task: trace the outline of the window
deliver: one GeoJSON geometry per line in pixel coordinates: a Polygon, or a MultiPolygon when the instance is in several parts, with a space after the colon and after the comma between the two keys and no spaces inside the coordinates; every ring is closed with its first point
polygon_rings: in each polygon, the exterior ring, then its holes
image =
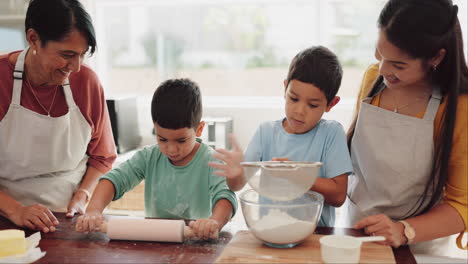
{"type": "Polygon", "coordinates": [[[283,81],[287,74],[288,66],[293,56],[301,50],[314,45],[324,45],[337,53],[344,67],[344,76],[339,95],[343,98],[336,110],[326,114],[326,118],[339,120],[346,127],[349,122],[362,75],[366,67],[374,61],[373,56],[377,29],[372,21],[376,21],[378,13],[385,1],[381,0],[217,0],[98,0],[87,2],[93,14],[98,38],[99,49],[95,58],[95,67],[108,95],[117,96],[135,95],[140,97],[141,129],[144,141],[151,138],[149,133],[151,129],[149,105],[151,96],[158,84],[168,78],[185,77],[191,78],[200,85],[204,99],[205,115],[233,117],[234,131],[242,145],[246,147],[259,122],[281,118],[284,114],[283,105],[283,81]],[[239,122],[252,112],[252,107],[263,111],[249,117],[247,122],[239,122]]]}
{"type": "MultiPolygon", "coordinates": [[[[305,48],[315,45],[324,45],[337,53],[344,68],[344,75],[339,94],[343,99],[325,118],[339,120],[346,128],[349,124],[362,75],[367,66],[375,61],[374,52],[377,35],[376,21],[379,13],[386,0],[170,0],[96,0],[85,2],[93,15],[97,33],[99,49],[94,58],[94,65],[108,95],[115,96],[131,95],[140,97],[141,131],[150,138],[151,127],[149,106],[151,96],[158,84],[168,78],[181,77],[191,78],[200,85],[204,97],[205,115],[228,116],[233,117],[235,134],[239,134],[241,144],[245,147],[260,121],[282,118],[283,113],[283,81],[286,75],[289,62],[296,53],[305,48]],[[240,114],[239,109],[261,108],[265,112],[246,118],[247,110],[240,114]]],[[[453,1],[460,6],[459,16],[462,28],[466,29],[466,0],[453,1]]]]}
{"type": "Polygon", "coordinates": [[[0,0],[0,54],[7,53],[12,51],[24,49],[27,44],[25,40],[24,33],[24,21],[27,4],[27,0],[15,0],[17,1],[9,0],[11,1],[0,0]]]}
{"type": "Polygon", "coordinates": [[[100,43],[97,65],[106,88],[113,94],[152,94],[157,84],[168,78],[177,77],[189,77],[199,83],[205,96],[246,96],[279,97],[283,95],[282,82],[286,75],[289,62],[296,53],[307,47],[320,44],[329,47],[338,54],[346,70],[346,74],[341,93],[344,97],[354,97],[362,71],[372,61],[376,30],[374,21],[384,1],[366,0],[347,1],[339,0],[284,0],[268,1],[264,0],[244,1],[221,0],[163,1],[118,1],[97,0],[95,4],[96,24],[100,43]]]}

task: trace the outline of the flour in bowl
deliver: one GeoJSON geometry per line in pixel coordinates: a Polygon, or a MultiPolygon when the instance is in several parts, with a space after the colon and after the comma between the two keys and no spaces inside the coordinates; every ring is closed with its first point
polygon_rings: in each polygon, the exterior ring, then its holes
{"type": "Polygon", "coordinates": [[[297,219],[282,211],[277,209],[272,209],[268,214],[264,216],[250,228],[256,237],[264,241],[275,244],[286,244],[295,243],[301,241],[313,233],[316,226],[314,222],[305,221],[297,219]]]}

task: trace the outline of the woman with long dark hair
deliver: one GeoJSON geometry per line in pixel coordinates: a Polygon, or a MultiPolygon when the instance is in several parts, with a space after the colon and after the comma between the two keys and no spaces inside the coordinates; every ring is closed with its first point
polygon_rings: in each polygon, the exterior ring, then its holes
{"type": "Polygon", "coordinates": [[[17,51],[0,56],[0,214],[6,217],[19,226],[46,232],[54,232],[58,223],[52,211],[65,211],[69,217],[83,212],[100,176],[110,170],[116,157],[115,148],[103,90],[95,73],[83,63],[85,56],[93,54],[96,48],[95,32],[90,17],[78,0],[31,0],[28,7],[25,23],[26,37],[29,47],[22,51],[17,51]]]}
{"type": "Polygon", "coordinates": [[[347,135],[355,173],[350,179],[348,194],[349,200],[346,217],[355,228],[363,228],[369,235],[381,235],[386,237],[386,243],[395,247],[406,244],[413,244],[412,249],[414,253],[444,254],[447,248],[441,246],[449,235],[460,234],[457,241],[459,248],[468,248],[461,244],[461,238],[468,226],[467,198],[468,194],[468,71],[463,52],[463,44],[460,25],[457,17],[458,7],[453,5],[452,0],[390,0],[385,5],[378,20],[379,34],[375,54],[379,63],[370,67],[365,74],[359,98],[356,117],[347,135]],[[435,238],[440,241],[436,246],[435,238]]]}

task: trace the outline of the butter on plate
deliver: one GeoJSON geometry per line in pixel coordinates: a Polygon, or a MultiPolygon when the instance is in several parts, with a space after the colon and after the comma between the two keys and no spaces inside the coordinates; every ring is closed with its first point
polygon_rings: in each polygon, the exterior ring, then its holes
{"type": "Polygon", "coordinates": [[[10,229],[6,230],[0,230],[0,257],[10,256],[11,255],[22,254],[26,252],[26,243],[25,234],[23,230],[10,229]]]}
{"type": "Polygon", "coordinates": [[[47,253],[42,251],[38,246],[41,239],[40,231],[35,233],[26,238],[25,237],[25,233],[21,230],[12,229],[0,231],[0,263],[32,263],[43,257],[47,253]]]}

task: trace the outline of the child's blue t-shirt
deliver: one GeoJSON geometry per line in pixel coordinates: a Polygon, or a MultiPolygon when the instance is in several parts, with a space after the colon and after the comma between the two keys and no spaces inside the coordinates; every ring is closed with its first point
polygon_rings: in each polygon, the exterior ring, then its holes
{"type": "MultiPolygon", "coordinates": [[[[326,178],[332,178],[346,173],[350,174],[353,169],[348,149],[346,136],[342,125],[337,121],[321,119],[313,129],[303,134],[291,134],[285,131],[282,123],[284,119],[280,120],[265,122],[260,125],[248,146],[245,155],[245,161],[269,161],[273,158],[287,158],[292,161],[299,161],[322,162],[323,166],[320,169],[320,173],[319,177],[326,178]]],[[[335,220],[335,208],[324,203],[322,214],[318,225],[333,227],[335,220]]]]}

